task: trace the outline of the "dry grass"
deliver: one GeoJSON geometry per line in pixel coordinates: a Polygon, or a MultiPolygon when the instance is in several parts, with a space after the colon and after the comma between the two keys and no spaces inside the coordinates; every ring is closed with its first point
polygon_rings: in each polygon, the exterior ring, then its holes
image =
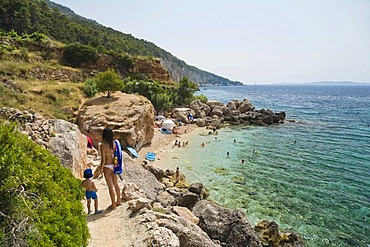
{"type": "Polygon", "coordinates": [[[46,117],[57,118],[74,121],[74,113],[79,107],[85,96],[81,90],[81,84],[69,82],[41,81],[17,81],[17,83],[22,89],[24,93],[17,93],[3,87],[4,93],[0,101],[0,106],[14,107],[20,109],[29,109],[31,108],[39,112],[46,117]]]}

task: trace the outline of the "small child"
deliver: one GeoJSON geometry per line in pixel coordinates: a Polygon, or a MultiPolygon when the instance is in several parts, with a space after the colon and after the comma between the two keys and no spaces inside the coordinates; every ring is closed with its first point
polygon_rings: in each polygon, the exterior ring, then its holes
{"type": "Polygon", "coordinates": [[[90,214],[92,213],[91,206],[91,199],[95,200],[94,201],[95,210],[95,214],[98,214],[102,212],[102,210],[98,210],[98,198],[96,193],[98,190],[95,185],[95,184],[91,179],[94,175],[92,171],[93,170],[89,168],[84,171],[84,176],[85,180],[82,183],[82,187],[84,187],[86,191],[87,206],[88,210],[88,214],[90,214]]]}

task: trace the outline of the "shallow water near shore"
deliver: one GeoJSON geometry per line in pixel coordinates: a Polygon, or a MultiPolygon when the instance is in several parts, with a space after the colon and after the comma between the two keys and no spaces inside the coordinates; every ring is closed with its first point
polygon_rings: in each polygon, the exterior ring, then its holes
{"type": "Polygon", "coordinates": [[[217,135],[192,135],[187,147],[170,150],[169,165],[174,168],[178,166],[190,182],[202,181],[210,190],[210,199],[230,208],[244,208],[252,225],[264,219],[274,220],[283,228],[291,228],[306,238],[308,246],[370,246],[370,126],[370,86],[317,86],[309,85],[293,86],[263,85],[265,86],[223,87],[204,88],[198,93],[203,93],[211,100],[218,100],[226,103],[232,99],[248,98],[257,108],[269,108],[275,111],[285,111],[288,118],[296,121],[267,127],[247,126],[230,127],[219,130],[217,135]],[[258,154],[252,153],[253,149],[257,150],[258,154]]]}

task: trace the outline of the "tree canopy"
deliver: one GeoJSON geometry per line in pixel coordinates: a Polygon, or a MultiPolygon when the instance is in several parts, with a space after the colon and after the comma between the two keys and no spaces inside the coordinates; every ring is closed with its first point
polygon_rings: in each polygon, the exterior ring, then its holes
{"type": "Polygon", "coordinates": [[[99,73],[95,78],[96,83],[97,87],[100,92],[107,93],[107,98],[109,98],[113,92],[118,91],[120,91],[124,89],[124,83],[122,79],[120,79],[119,75],[112,69],[108,69],[107,71],[99,73]]]}

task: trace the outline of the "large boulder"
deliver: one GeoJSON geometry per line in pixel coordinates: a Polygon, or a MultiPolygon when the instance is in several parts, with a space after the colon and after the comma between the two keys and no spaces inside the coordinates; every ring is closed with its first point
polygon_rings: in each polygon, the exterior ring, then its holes
{"type": "Polygon", "coordinates": [[[174,196],[172,195],[167,191],[160,191],[158,197],[158,199],[160,203],[163,207],[168,207],[174,205],[175,205],[176,201],[174,196]]]}
{"type": "Polygon", "coordinates": [[[272,117],[269,115],[264,115],[262,118],[263,123],[270,125],[271,124],[274,122],[272,117]]]}
{"type": "Polygon", "coordinates": [[[114,133],[114,138],[122,141],[138,150],[140,150],[142,146],[150,143],[154,135],[154,108],[150,101],[144,97],[139,95],[120,93],[122,92],[115,92],[110,98],[100,95],[93,98],[82,105],[77,116],[77,121],[82,133],[90,137],[93,141],[95,147],[97,147],[97,143],[101,140],[102,133],[105,127],[108,127],[112,129],[114,133]]]}
{"type": "Polygon", "coordinates": [[[217,106],[222,107],[224,107],[224,104],[222,102],[213,100],[208,100],[206,104],[213,109],[213,108],[217,106]]]}
{"type": "Polygon", "coordinates": [[[208,234],[211,239],[220,241],[221,245],[238,247],[251,246],[249,247],[261,246],[258,237],[247,220],[244,212],[238,209],[234,210],[230,210],[222,207],[212,202],[205,200],[200,200],[194,207],[193,212],[199,219],[199,227],[208,234]]]}
{"type": "Polygon", "coordinates": [[[198,120],[196,124],[198,127],[205,127],[206,125],[206,120],[207,119],[202,118],[198,119],[198,120]]]}
{"type": "Polygon", "coordinates": [[[292,246],[296,247],[305,246],[305,242],[301,236],[294,232],[289,232],[282,233],[279,231],[279,227],[277,223],[273,221],[264,220],[260,222],[254,228],[257,233],[262,241],[264,246],[292,246]]]}
{"type": "Polygon", "coordinates": [[[186,207],[190,210],[192,210],[194,206],[200,199],[200,197],[196,194],[191,192],[187,192],[178,200],[178,204],[176,205],[186,207]]]}
{"type": "Polygon", "coordinates": [[[195,117],[198,118],[202,118],[208,115],[211,111],[211,107],[205,103],[204,103],[199,100],[193,100],[189,105],[189,107],[195,111],[195,117]]]}
{"type": "Polygon", "coordinates": [[[223,115],[223,108],[218,106],[214,108],[213,109],[211,113],[211,116],[215,115],[219,117],[222,117],[223,115]]]}
{"type": "Polygon", "coordinates": [[[188,208],[184,207],[174,206],[172,209],[173,212],[179,216],[183,218],[188,220],[197,225],[199,222],[199,218],[194,215],[188,208]]]}
{"type": "Polygon", "coordinates": [[[239,108],[240,104],[239,100],[233,100],[229,102],[228,102],[226,106],[228,108],[231,110],[235,110],[239,108]]]}
{"type": "Polygon", "coordinates": [[[281,121],[285,119],[286,115],[286,113],[284,112],[279,112],[275,114],[280,118],[281,121]]]}
{"type": "Polygon", "coordinates": [[[204,199],[208,197],[209,193],[209,191],[205,186],[204,184],[197,182],[199,183],[193,183],[189,186],[188,190],[193,193],[197,194],[200,198],[200,199],[204,199]]]}
{"type": "Polygon", "coordinates": [[[164,247],[162,246],[171,247],[180,247],[180,242],[178,237],[170,230],[164,227],[159,227],[155,228],[151,233],[151,237],[148,242],[151,244],[151,247],[164,247]]]}
{"type": "Polygon", "coordinates": [[[81,133],[77,125],[71,123],[60,119],[54,120],[48,120],[53,130],[53,135],[51,135],[50,140],[48,144],[48,148],[60,161],[63,166],[69,168],[76,177],[82,178],[84,169],[87,168],[87,155],[86,157],[87,141],[86,136],[81,133]]]}
{"type": "Polygon", "coordinates": [[[159,219],[155,222],[161,227],[164,227],[172,231],[178,238],[180,242],[180,247],[221,247],[212,241],[207,234],[203,231],[196,225],[190,221],[179,216],[177,217],[165,218],[159,219]]]}
{"type": "Polygon", "coordinates": [[[123,153],[124,154],[123,163],[124,164],[123,171],[123,178],[126,183],[134,183],[140,191],[144,193],[146,198],[150,199],[152,201],[158,200],[158,195],[160,191],[164,191],[165,187],[162,183],[159,182],[153,174],[141,166],[134,163],[134,162],[127,154],[123,153]]]}
{"type": "Polygon", "coordinates": [[[148,165],[144,165],[143,167],[152,173],[157,179],[159,181],[165,176],[165,172],[160,168],[156,166],[150,165],[152,164],[146,164],[148,165]]]}
{"type": "Polygon", "coordinates": [[[239,107],[239,111],[242,113],[248,112],[249,111],[253,111],[255,108],[251,102],[247,99],[244,99],[240,105],[239,107]]]}
{"type": "Polygon", "coordinates": [[[190,108],[174,108],[171,114],[172,116],[178,120],[179,120],[184,123],[190,123],[189,119],[188,118],[188,113],[195,114],[190,108]]]}

